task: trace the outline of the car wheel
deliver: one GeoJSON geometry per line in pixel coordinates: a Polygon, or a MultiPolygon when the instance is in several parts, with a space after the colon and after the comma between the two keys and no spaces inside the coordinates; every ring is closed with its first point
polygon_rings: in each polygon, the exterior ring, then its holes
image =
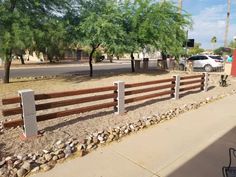
{"type": "Polygon", "coordinates": [[[205,65],[204,70],[207,72],[211,72],[213,69],[211,65],[205,65]]]}
{"type": "Polygon", "coordinates": [[[185,68],[183,64],[180,64],[179,66],[179,70],[184,71],[184,67],[185,68]]]}

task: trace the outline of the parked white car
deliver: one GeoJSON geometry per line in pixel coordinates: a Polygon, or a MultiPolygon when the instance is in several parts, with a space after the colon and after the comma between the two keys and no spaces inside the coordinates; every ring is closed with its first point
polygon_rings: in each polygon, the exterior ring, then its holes
{"type": "Polygon", "coordinates": [[[222,69],[224,64],[224,61],[222,57],[217,55],[195,55],[185,60],[183,59],[180,60],[179,65],[180,70],[185,70],[186,66],[187,66],[187,62],[192,62],[193,68],[194,69],[203,69],[207,72],[210,72],[217,69],[222,69]]]}

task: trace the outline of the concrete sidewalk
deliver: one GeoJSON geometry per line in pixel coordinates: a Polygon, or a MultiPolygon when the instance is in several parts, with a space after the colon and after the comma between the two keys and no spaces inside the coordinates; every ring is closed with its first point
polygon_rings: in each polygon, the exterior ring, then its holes
{"type": "Polygon", "coordinates": [[[40,173],[32,176],[39,177],[127,177],[222,177],[222,167],[227,166],[229,161],[228,150],[231,147],[236,148],[236,94],[202,107],[197,110],[191,111],[179,116],[179,117],[154,126],[122,139],[122,141],[100,148],[84,157],[71,160],[62,164],[57,165],[54,169],[45,173],[40,173]]]}

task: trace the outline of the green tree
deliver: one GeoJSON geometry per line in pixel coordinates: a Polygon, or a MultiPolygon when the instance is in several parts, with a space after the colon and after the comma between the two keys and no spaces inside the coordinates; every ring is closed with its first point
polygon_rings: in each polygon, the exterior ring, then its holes
{"type": "Polygon", "coordinates": [[[189,49],[188,55],[189,54],[190,55],[194,55],[199,54],[205,51],[203,50],[205,49],[201,48],[201,44],[199,43],[195,43],[194,47],[189,49]]]}
{"type": "Polygon", "coordinates": [[[134,58],[133,53],[140,51],[146,46],[150,45],[155,47],[155,49],[160,50],[167,54],[176,55],[180,54],[183,50],[182,46],[185,39],[186,34],[185,29],[191,27],[191,21],[188,15],[178,13],[178,8],[169,2],[158,2],[150,0],[137,0],[133,1],[127,0],[120,4],[122,5],[120,6],[123,16],[123,27],[126,35],[124,41],[125,51],[130,53],[131,59],[131,64],[132,72],[134,72],[134,58]]]}
{"type": "Polygon", "coordinates": [[[118,9],[117,2],[114,0],[85,0],[80,3],[81,4],[80,9],[80,20],[78,24],[77,23],[79,36],[78,42],[82,44],[90,47],[89,61],[90,71],[90,76],[93,77],[93,68],[92,61],[94,53],[99,47],[104,48],[108,48],[115,45],[119,38],[123,39],[123,32],[118,22],[121,18],[119,14],[118,9]]]}
{"type": "Polygon", "coordinates": [[[66,11],[66,7],[69,6],[69,1],[63,0],[59,0],[41,1],[37,0],[33,1],[29,0],[0,0],[0,52],[4,61],[4,74],[3,83],[9,83],[10,71],[11,62],[14,55],[16,55],[18,50],[23,50],[27,48],[32,48],[35,44],[35,36],[39,32],[43,37],[43,33],[41,33],[41,26],[50,19],[62,15],[66,11]]]}
{"type": "Polygon", "coordinates": [[[48,19],[40,28],[35,30],[35,37],[33,49],[42,52],[47,55],[48,61],[52,62],[54,58],[58,60],[64,57],[64,54],[65,50],[69,48],[69,42],[67,38],[68,34],[66,27],[66,21],[65,21],[61,18],[55,18],[51,19],[48,19]]]}

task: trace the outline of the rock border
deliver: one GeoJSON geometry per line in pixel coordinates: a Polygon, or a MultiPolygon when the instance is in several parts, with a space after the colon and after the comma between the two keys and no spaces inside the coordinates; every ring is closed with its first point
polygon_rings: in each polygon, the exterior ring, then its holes
{"type": "MultiPolygon", "coordinates": [[[[137,132],[143,129],[162,122],[168,120],[175,118],[179,115],[191,110],[197,109],[202,106],[230,95],[236,94],[236,90],[232,90],[231,92],[213,97],[209,97],[202,101],[184,105],[180,107],[172,109],[164,113],[160,114],[153,115],[139,120],[133,123],[128,123],[124,125],[107,129],[89,134],[87,137],[81,140],[75,139],[60,140],[55,143],[51,148],[45,149],[41,151],[36,153],[24,154],[20,154],[0,159],[0,177],[21,177],[25,176],[30,173],[36,173],[40,171],[47,171],[54,167],[58,163],[60,163],[68,159],[75,157],[81,157],[92,151],[100,146],[105,145],[118,140],[134,132],[137,132]]],[[[1,121],[0,124],[0,134],[4,132],[3,126],[1,121]]]]}

